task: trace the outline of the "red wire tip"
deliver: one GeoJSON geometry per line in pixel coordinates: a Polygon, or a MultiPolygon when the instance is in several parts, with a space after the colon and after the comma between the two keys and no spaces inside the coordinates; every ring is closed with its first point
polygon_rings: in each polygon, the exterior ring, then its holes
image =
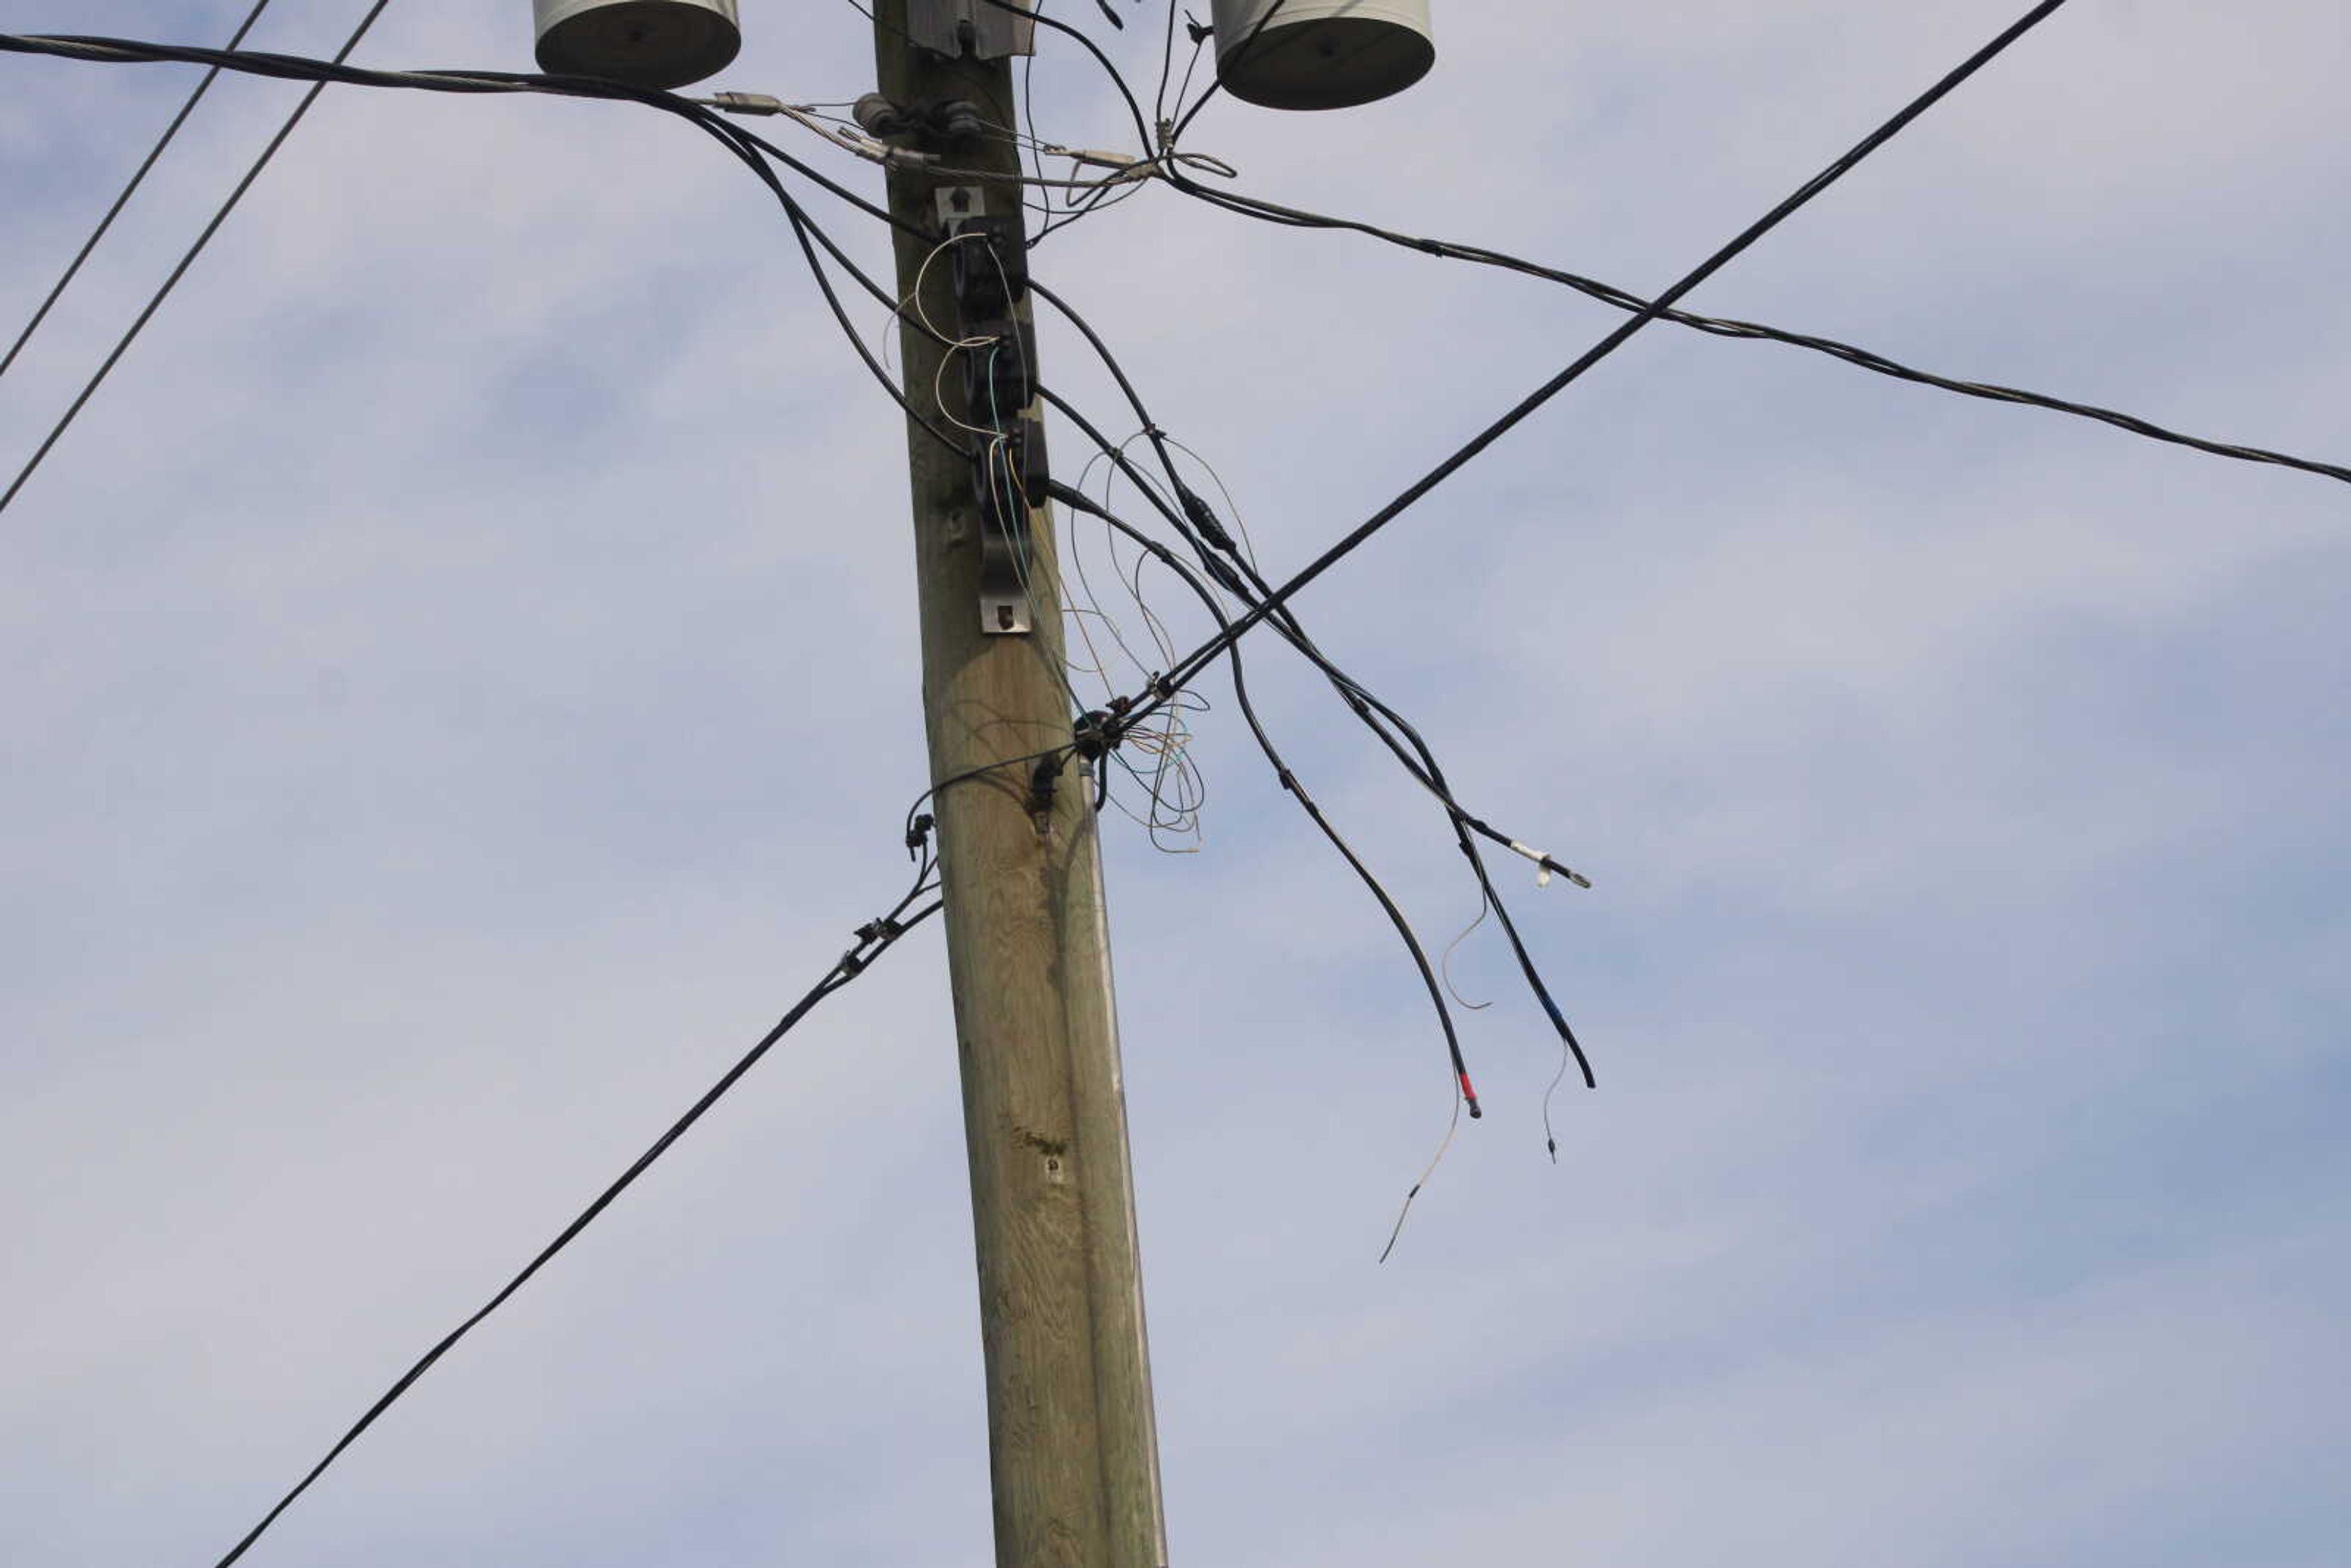
{"type": "Polygon", "coordinates": [[[1463,1071],[1457,1074],[1462,1093],[1472,1120],[1483,1117],[1478,1096],[1467,1072],[1463,1071]]]}

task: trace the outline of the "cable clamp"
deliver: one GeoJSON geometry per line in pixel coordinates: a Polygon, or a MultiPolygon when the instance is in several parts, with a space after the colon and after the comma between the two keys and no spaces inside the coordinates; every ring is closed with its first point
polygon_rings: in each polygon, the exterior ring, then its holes
{"type": "Polygon", "coordinates": [[[1105,757],[1122,742],[1123,729],[1111,713],[1103,710],[1092,710],[1080,716],[1073,726],[1072,746],[1076,755],[1089,764],[1105,757]]]}
{"type": "Polygon", "coordinates": [[[1166,161],[1176,165],[1198,169],[1217,177],[1230,180],[1238,178],[1239,172],[1236,167],[1224,160],[1205,154],[1190,152],[1175,152],[1166,161]]]}
{"type": "Polygon", "coordinates": [[[721,91],[705,99],[698,100],[706,106],[734,114],[761,116],[772,116],[786,113],[788,107],[782,100],[771,95],[729,91],[721,91]]]}

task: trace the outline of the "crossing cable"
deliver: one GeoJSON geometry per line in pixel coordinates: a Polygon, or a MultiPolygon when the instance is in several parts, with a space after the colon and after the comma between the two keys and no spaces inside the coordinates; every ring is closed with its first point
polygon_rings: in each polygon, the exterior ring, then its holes
{"type": "MultiPolygon", "coordinates": [[[[2235,460],[2277,465],[2351,483],[2351,467],[2241,444],[2223,442],[2171,430],[2133,414],[2019,388],[1954,378],[1907,365],[1870,350],[1824,337],[1740,319],[1712,317],[1671,308],[1657,311],[1657,319],[1725,339],[1773,341],[1821,353],[1873,372],[1972,398],[2032,407],[2099,422],[2146,438],[2235,460]]],[[[1406,235],[1358,220],[1325,215],[1240,193],[1199,185],[1171,163],[1160,165],[1167,183],[1189,196],[1238,214],[1292,227],[1353,232],[1430,256],[1508,270],[1563,286],[1616,308],[1638,314],[1651,302],[1615,285],[1481,246],[1406,235]]]]}
{"type": "MultiPolygon", "coordinates": [[[[218,50],[110,38],[0,35],[0,50],[112,62],[184,62],[285,78],[469,93],[529,92],[646,102],[674,110],[687,100],[590,78],[570,78],[485,71],[406,72],[330,69],[323,62],[280,55],[218,50]]],[[[2174,431],[2130,413],[1995,383],[1972,382],[1908,366],[1868,349],[1826,338],[1739,319],[1708,317],[1667,307],[1656,318],[1722,338],[1775,341],[1816,351],[1881,374],[1970,397],[2034,407],[2097,421],[2141,436],[2231,459],[2273,465],[2351,483],[2351,467],[2174,431]]],[[[1645,312],[1650,302],[1620,287],[1484,247],[1405,235],[1364,222],[1319,214],[1200,184],[1184,175],[1176,160],[1153,159],[1148,168],[1185,193],[1239,214],[1292,226],[1355,232],[1421,253],[1510,270],[1568,287],[1628,312],[1645,312]]],[[[914,227],[758,136],[738,131],[742,140],[858,210],[900,228],[914,227]]],[[[1119,80],[1115,67],[1095,51],[1104,68],[1119,80]]]]}
{"type": "MultiPolygon", "coordinates": [[[[6,509],[113,370],[318,99],[326,84],[321,79],[307,92],[185,254],[0,497],[0,512],[6,509]]],[[[375,0],[331,61],[339,67],[360,44],[391,1],[375,0]]]]}
{"type": "MultiPolygon", "coordinates": [[[[2351,483],[2351,466],[2177,432],[2135,414],[2002,384],[1972,381],[1917,369],[1870,350],[1814,334],[1793,331],[1740,319],[1711,317],[1673,308],[1670,301],[1656,318],[1722,338],[1774,341],[1823,354],[1874,372],[1976,399],[2034,407],[2105,423],[2145,438],[2239,461],[2277,465],[2351,483]]],[[[1617,286],[1488,248],[1403,234],[1364,222],[1324,214],[1201,184],[1188,177],[1176,151],[1185,131],[1221,87],[1217,81],[1160,136],[1151,172],[1185,194],[1234,213],[1290,226],[1351,231],[1425,254],[1514,271],[1575,289],[1613,307],[1639,315],[1651,302],[1617,286]]],[[[1122,73],[1082,33],[1060,24],[1052,24],[1084,43],[1127,100],[1140,129],[1140,110],[1122,73]]],[[[1288,0],[1277,0],[1259,19],[1243,47],[1252,43],[1288,0]]],[[[987,0],[999,8],[1031,16],[1003,0],[987,0]]],[[[1171,0],[1171,22],[1180,0],[1171,0]]]]}
{"type": "Polygon", "coordinates": [[[480,1309],[437,1342],[379,1397],[310,1469],[219,1562],[215,1568],[230,1568],[362,1434],[470,1332],[510,1299],[618,1198],[761,1061],[777,1043],[820,1003],[855,980],[877,959],[941,907],[936,900],[917,910],[914,905],[936,890],[935,865],[925,842],[913,888],[887,915],[857,929],[855,945],[747,1052],[480,1309]]]}
{"type": "MultiPolygon", "coordinates": [[[[1281,606],[1608,356],[1659,316],[1855,167],[1893,137],[2059,9],[2067,0],[2041,0],[2030,11],[1637,312],[1333,545],[1255,607],[1188,656],[1163,680],[1161,691],[1181,687],[1234,641],[1276,612],[1281,606]]],[[[1141,699],[1144,715],[1166,699],[1157,691],[1141,699]]]]}
{"type": "MultiPolygon", "coordinates": [[[[219,76],[222,67],[215,65],[208,68],[45,299],[41,303],[0,362],[0,376],[4,376],[79,272],[219,76]]],[[[266,12],[272,0],[258,0],[224,47],[234,51],[266,12]]]]}

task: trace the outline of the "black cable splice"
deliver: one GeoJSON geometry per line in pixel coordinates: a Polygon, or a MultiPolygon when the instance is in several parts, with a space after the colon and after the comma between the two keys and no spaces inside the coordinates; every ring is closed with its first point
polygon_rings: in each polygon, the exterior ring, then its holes
{"type": "Polygon", "coordinates": [[[1064,764],[1063,754],[1056,752],[1038,759],[1031,770],[1029,784],[1029,810],[1033,815],[1042,819],[1051,813],[1057,799],[1060,774],[1064,764]]]}
{"type": "Polygon", "coordinates": [[[1234,540],[1204,498],[1179,482],[1178,500],[1186,517],[1206,541],[1218,550],[1230,551],[1237,548],[1234,540]]]}

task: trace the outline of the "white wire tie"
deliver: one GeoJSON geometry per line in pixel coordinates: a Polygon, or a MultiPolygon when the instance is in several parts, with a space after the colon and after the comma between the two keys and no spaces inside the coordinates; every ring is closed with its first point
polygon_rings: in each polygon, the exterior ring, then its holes
{"type": "Polygon", "coordinates": [[[1538,868],[1537,884],[1539,888],[1549,887],[1555,872],[1580,886],[1590,887],[1589,881],[1572,870],[1561,865],[1551,858],[1547,852],[1532,848],[1521,842],[1510,841],[1508,847],[1513,852],[1535,863],[1538,868]]]}

